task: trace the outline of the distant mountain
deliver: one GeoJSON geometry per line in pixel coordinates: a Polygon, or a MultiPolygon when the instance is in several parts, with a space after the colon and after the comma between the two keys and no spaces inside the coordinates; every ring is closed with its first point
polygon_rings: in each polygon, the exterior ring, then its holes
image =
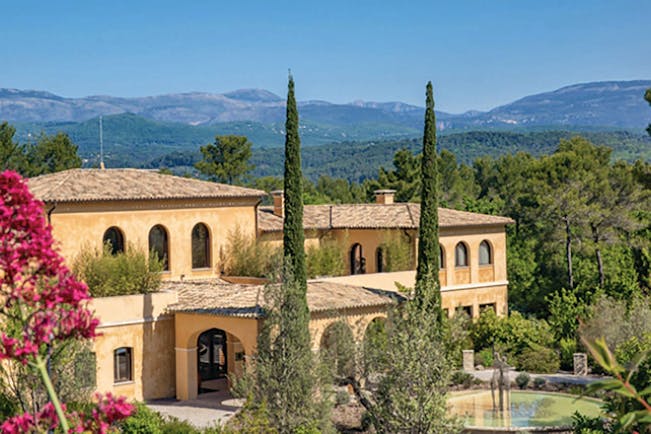
{"type": "MultiPolygon", "coordinates": [[[[198,92],[131,98],[124,98],[108,96],[92,96],[81,98],[65,98],[47,92],[27,90],[0,89],[0,120],[15,122],[82,122],[96,117],[124,113],[133,113],[149,119],[166,122],[176,122],[194,125],[208,125],[238,121],[257,122],[267,124],[284,122],[285,110],[285,100],[269,91],[258,89],[244,89],[222,94],[202,93],[198,92]]],[[[410,127],[417,122],[416,116],[412,119],[403,117],[405,113],[413,114],[418,113],[418,120],[422,115],[422,109],[404,104],[410,111],[395,111],[389,107],[399,103],[334,104],[323,101],[305,101],[299,103],[302,120],[328,124],[334,126],[363,122],[393,124],[399,127],[410,127]]]]}
{"type": "MultiPolygon", "coordinates": [[[[254,122],[267,125],[276,124],[281,125],[284,121],[284,99],[268,91],[260,89],[243,89],[221,94],[196,92],[132,98],[105,96],[92,96],[81,98],[66,98],[42,91],[7,89],[0,89],[0,119],[15,122],[81,122],[103,115],[133,113],[148,119],[165,122],[174,122],[192,125],[215,125],[231,122],[254,122]]],[[[540,127],[626,128],[641,129],[649,122],[649,109],[643,99],[644,90],[651,86],[651,80],[599,82],[573,85],[550,92],[525,97],[512,103],[484,112],[470,111],[459,115],[437,112],[438,128],[444,130],[509,129],[540,127]]],[[[325,101],[299,101],[301,121],[331,128],[353,129],[358,125],[377,126],[385,131],[394,130],[390,134],[402,134],[406,130],[421,131],[423,119],[423,108],[399,102],[373,102],[357,101],[347,104],[335,104],[325,101]]]]}
{"type": "Polygon", "coordinates": [[[591,127],[640,128],[649,122],[651,116],[648,105],[643,99],[644,91],[651,87],[651,80],[639,80],[635,81],[620,81],[598,82],[572,85],[553,91],[525,97],[507,105],[501,106],[484,113],[473,114],[469,118],[471,126],[485,126],[493,124],[502,124],[524,126],[584,126],[591,127]]]}

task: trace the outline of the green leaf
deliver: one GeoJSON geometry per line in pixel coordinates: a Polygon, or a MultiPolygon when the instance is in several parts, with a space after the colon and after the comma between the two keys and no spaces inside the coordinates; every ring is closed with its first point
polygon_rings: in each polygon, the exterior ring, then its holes
{"type": "Polygon", "coordinates": [[[634,413],[627,413],[619,419],[621,425],[623,430],[626,430],[631,427],[631,426],[636,420],[636,414],[634,413]]]}
{"type": "Polygon", "coordinates": [[[642,397],[649,395],[651,395],[651,385],[642,390],[643,391],[638,392],[638,395],[642,397]]]}

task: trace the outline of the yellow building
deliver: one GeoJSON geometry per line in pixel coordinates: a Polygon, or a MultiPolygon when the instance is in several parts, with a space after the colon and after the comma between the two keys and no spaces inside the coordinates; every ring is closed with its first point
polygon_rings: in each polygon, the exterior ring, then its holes
{"type": "MultiPolygon", "coordinates": [[[[29,179],[28,184],[35,196],[42,200],[60,250],[70,262],[85,248],[98,248],[110,241],[114,253],[133,247],[156,252],[165,264],[161,291],[151,294],[95,298],[92,304],[100,321],[101,336],[94,341],[98,391],[110,391],[139,400],[169,397],[192,399],[200,392],[218,387],[216,380],[228,373],[238,374],[254,351],[264,315],[264,286],[249,279],[235,279],[220,275],[229,233],[236,230],[274,244],[282,239],[282,196],[276,193],[274,207],[259,207],[266,192],[133,169],[75,169],[29,179]]],[[[314,350],[321,348],[332,324],[343,321],[359,341],[371,322],[385,319],[388,308],[403,299],[395,290],[395,282],[413,286],[414,271],[387,273],[382,271],[382,238],[388,230],[406,235],[416,252],[419,206],[393,203],[392,191],[379,191],[377,204],[305,206],[306,245],[316,245],[327,235],[349,243],[347,276],[320,279],[308,282],[308,306],[311,314],[310,329],[314,350]]],[[[511,219],[440,208],[441,278],[443,303],[451,315],[459,306],[475,317],[483,307],[492,306],[500,315],[507,311],[507,293],[505,226],[511,219]]]]}

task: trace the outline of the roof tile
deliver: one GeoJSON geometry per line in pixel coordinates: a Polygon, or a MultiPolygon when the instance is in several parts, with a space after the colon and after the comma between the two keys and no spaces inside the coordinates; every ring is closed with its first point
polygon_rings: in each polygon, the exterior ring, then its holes
{"type": "MultiPolygon", "coordinates": [[[[418,229],[420,214],[420,204],[414,203],[394,203],[392,204],[352,204],[330,205],[305,205],[304,210],[304,226],[305,230],[328,229],[418,229]]],[[[512,218],[467,212],[444,208],[439,208],[439,227],[450,227],[505,224],[513,223],[512,218]]],[[[282,231],[283,222],[281,218],[273,213],[273,207],[259,207],[258,212],[259,229],[263,232],[282,231]]]]}
{"type": "Polygon", "coordinates": [[[39,199],[46,202],[76,202],[126,200],[156,200],[165,199],[262,197],[267,194],[263,191],[188,178],[161,174],[155,171],[139,169],[73,169],[40,176],[28,179],[28,185],[33,194],[39,199]]]}
{"type": "MultiPolygon", "coordinates": [[[[269,305],[265,299],[265,285],[250,285],[224,284],[217,281],[168,281],[163,284],[163,289],[178,291],[178,302],[169,308],[174,312],[185,312],[208,313],[217,315],[247,317],[255,318],[264,316],[264,307],[269,305]]],[[[318,281],[308,281],[307,298],[309,310],[313,313],[355,308],[387,306],[395,304],[400,296],[392,292],[366,288],[338,283],[318,281]]]]}

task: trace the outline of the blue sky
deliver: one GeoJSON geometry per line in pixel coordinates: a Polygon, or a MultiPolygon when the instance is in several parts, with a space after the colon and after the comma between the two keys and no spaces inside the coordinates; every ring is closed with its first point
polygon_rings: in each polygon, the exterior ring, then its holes
{"type": "Polygon", "coordinates": [[[523,96],[579,82],[651,78],[651,30],[648,25],[651,9],[650,0],[528,0],[368,1],[364,0],[286,1],[74,1],[0,1],[2,23],[0,30],[0,87],[47,90],[68,97],[92,95],[135,96],[194,91],[223,92],[241,88],[263,88],[284,95],[288,68],[293,69],[299,100],[320,99],[336,102],[367,101],[402,101],[423,106],[426,80],[434,82],[437,108],[452,112],[491,108],[523,96]]]}

